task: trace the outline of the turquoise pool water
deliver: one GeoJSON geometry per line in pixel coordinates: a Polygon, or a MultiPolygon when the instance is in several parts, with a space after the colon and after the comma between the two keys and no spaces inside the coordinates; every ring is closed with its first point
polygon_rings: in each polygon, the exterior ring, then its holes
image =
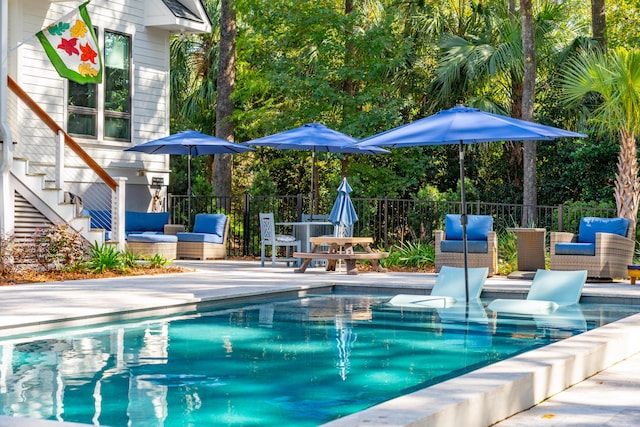
{"type": "Polygon", "coordinates": [[[118,427],[315,426],[461,374],[638,312],[637,307],[592,304],[561,310],[553,315],[523,318],[493,316],[480,304],[471,305],[467,313],[464,306],[412,311],[387,306],[388,295],[320,294],[299,299],[281,300],[160,319],[151,319],[0,341],[0,414],[118,427]]]}

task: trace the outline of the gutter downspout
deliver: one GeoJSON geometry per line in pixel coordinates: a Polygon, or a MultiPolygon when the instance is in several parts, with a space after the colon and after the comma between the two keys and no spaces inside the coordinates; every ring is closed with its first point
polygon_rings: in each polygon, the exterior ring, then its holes
{"type": "Polygon", "coordinates": [[[0,161],[0,205],[2,208],[0,211],[0,237],[4,238],[6,236],[14,233],[14,196],[10,181],[10,172],[13,161],[13,141],[8,122],[7,105],[8,107],[8,89],[7,85],[8,77],[8,57],[9,53],[8,48],[8,0],[0,0],[0,139],[2,147],[0,161]]]}

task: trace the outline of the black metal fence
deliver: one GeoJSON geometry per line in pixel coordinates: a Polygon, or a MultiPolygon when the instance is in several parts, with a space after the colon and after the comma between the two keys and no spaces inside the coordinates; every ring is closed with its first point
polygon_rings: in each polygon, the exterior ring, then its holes
{"type": "MultiPolygon", "coordinates": [[[[303,214],[310,212],[311,201],[307,196],[252,196],[247,193],[242,196],[225,198],[212,196],[191,196],[191,219],[188,215],[188,196],[169,195],[168,204],[172,223],[178,224],[193,225],[195,213],[224,213],[230,217],[230,227],[228,251],[229,256],[255,256],[260,254],[260,235],[259,212],[273,212],[276,222],[300,221],[303,214]]],[[[418,240],[431,241],[434,230],[443,228],[445,215],[449,213],[460,213],[460,202],[452,202],[381,198],[352,198],[359,220],[354,226],[354,236],[370,236],[374,238],[374,247],[387,248],[405,242],[418,240]]],[[[569,205],[537,206],[536,222],[525,226],[545,228],[549,231],[565,231],[576,232],[580,218],[586,216],[613,217],[617,214],[614,208],[569,205]]],[[[525,205],[517,204],[493,203],[476,201],[467,203],[467,214],[493,215],[494,229],[499,232],[509,227],[521,226],[520,222],[525,205]]],[[[317,213],[325,214],[330,212],[334,199],[317,200],[317,213]]]]}

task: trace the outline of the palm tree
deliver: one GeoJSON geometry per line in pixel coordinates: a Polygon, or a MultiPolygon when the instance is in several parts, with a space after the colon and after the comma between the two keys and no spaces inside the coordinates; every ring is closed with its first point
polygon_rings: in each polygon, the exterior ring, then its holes
{"type": "Polygon", "coordinates": [[[564,99],[569,103],[579,103],[590,99],[590,95],[597,94],[600,100],[590,113],[593,121],[599,124],[602,129],[619,133],[620,145],[614,194],[617,206],[618,216],[629,219],[634,231],[636,227],[640,186],[638,175],[638,168],[636,144],[636,135],[640,130],[640,50],[628,51],[622,47],[605,53],[597,51],[577,57],[570,62],[563,78],[564,99]]]}

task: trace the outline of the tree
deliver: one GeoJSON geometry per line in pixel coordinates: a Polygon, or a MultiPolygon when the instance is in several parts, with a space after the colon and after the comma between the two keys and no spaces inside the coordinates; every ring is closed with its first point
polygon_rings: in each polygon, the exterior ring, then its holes
{"type": "Polygon", "coordinates": [[[572,60],[563,77],[564,99],[569,103],[581,103],[586,104],[594,93],[598,95],[597,104],[585,112],[592,115],[593,120],[606,130],[618,132],[620,145],[614,191],[618,216],[629,219],[633,230],[636,229],[640,183],[638,176],[638,169],[636,143],[636,136],[640,131],[640,50],[629,51],[623,48],[617,48],[605,53],[598,51],[579,56],[572,60]]]}
{"type": "MultiPolygon", "coordinates": [[[[524,67],[522,98],[522,120],[533,121],[535,95],[536,65],[535,39],[532,4],[532,0],[521,0],[520,5],[522,32],[523,58],[524,67]]],[[[536,165],[536,141],[525,141],[523,144],[524,148],[523,155],[523,169],[524,173],[523,190],[523,203],[522,226],[526,226],[531,223],[534,223],[536,218],[537,196],[536,165]]]]}
{"type": "Polygon", "coordinates": [[[605,0],[591,0],[592,31],[592,36],[604,50],[607,45],[606,34],[606,25],[605,4],[605,0]]]}
{"type": "MultiPolygon", "coordinates": [[[[235,61],[236,27],[235,13],[233,9],[232,0],[222,0],[220,7],[220,43],[218,63],[216,115],[216,137],[230,141],[234,141],[234,125],[232,119],[234,108],[232,97],[235,85],[235,61]]],[[[233,162],[231,154],[219,154],[214,156],[214,162],[212,170],[212,183],[215,195],[228,199],[231,195],[232,181],[232,168],[233,162]]]]}

